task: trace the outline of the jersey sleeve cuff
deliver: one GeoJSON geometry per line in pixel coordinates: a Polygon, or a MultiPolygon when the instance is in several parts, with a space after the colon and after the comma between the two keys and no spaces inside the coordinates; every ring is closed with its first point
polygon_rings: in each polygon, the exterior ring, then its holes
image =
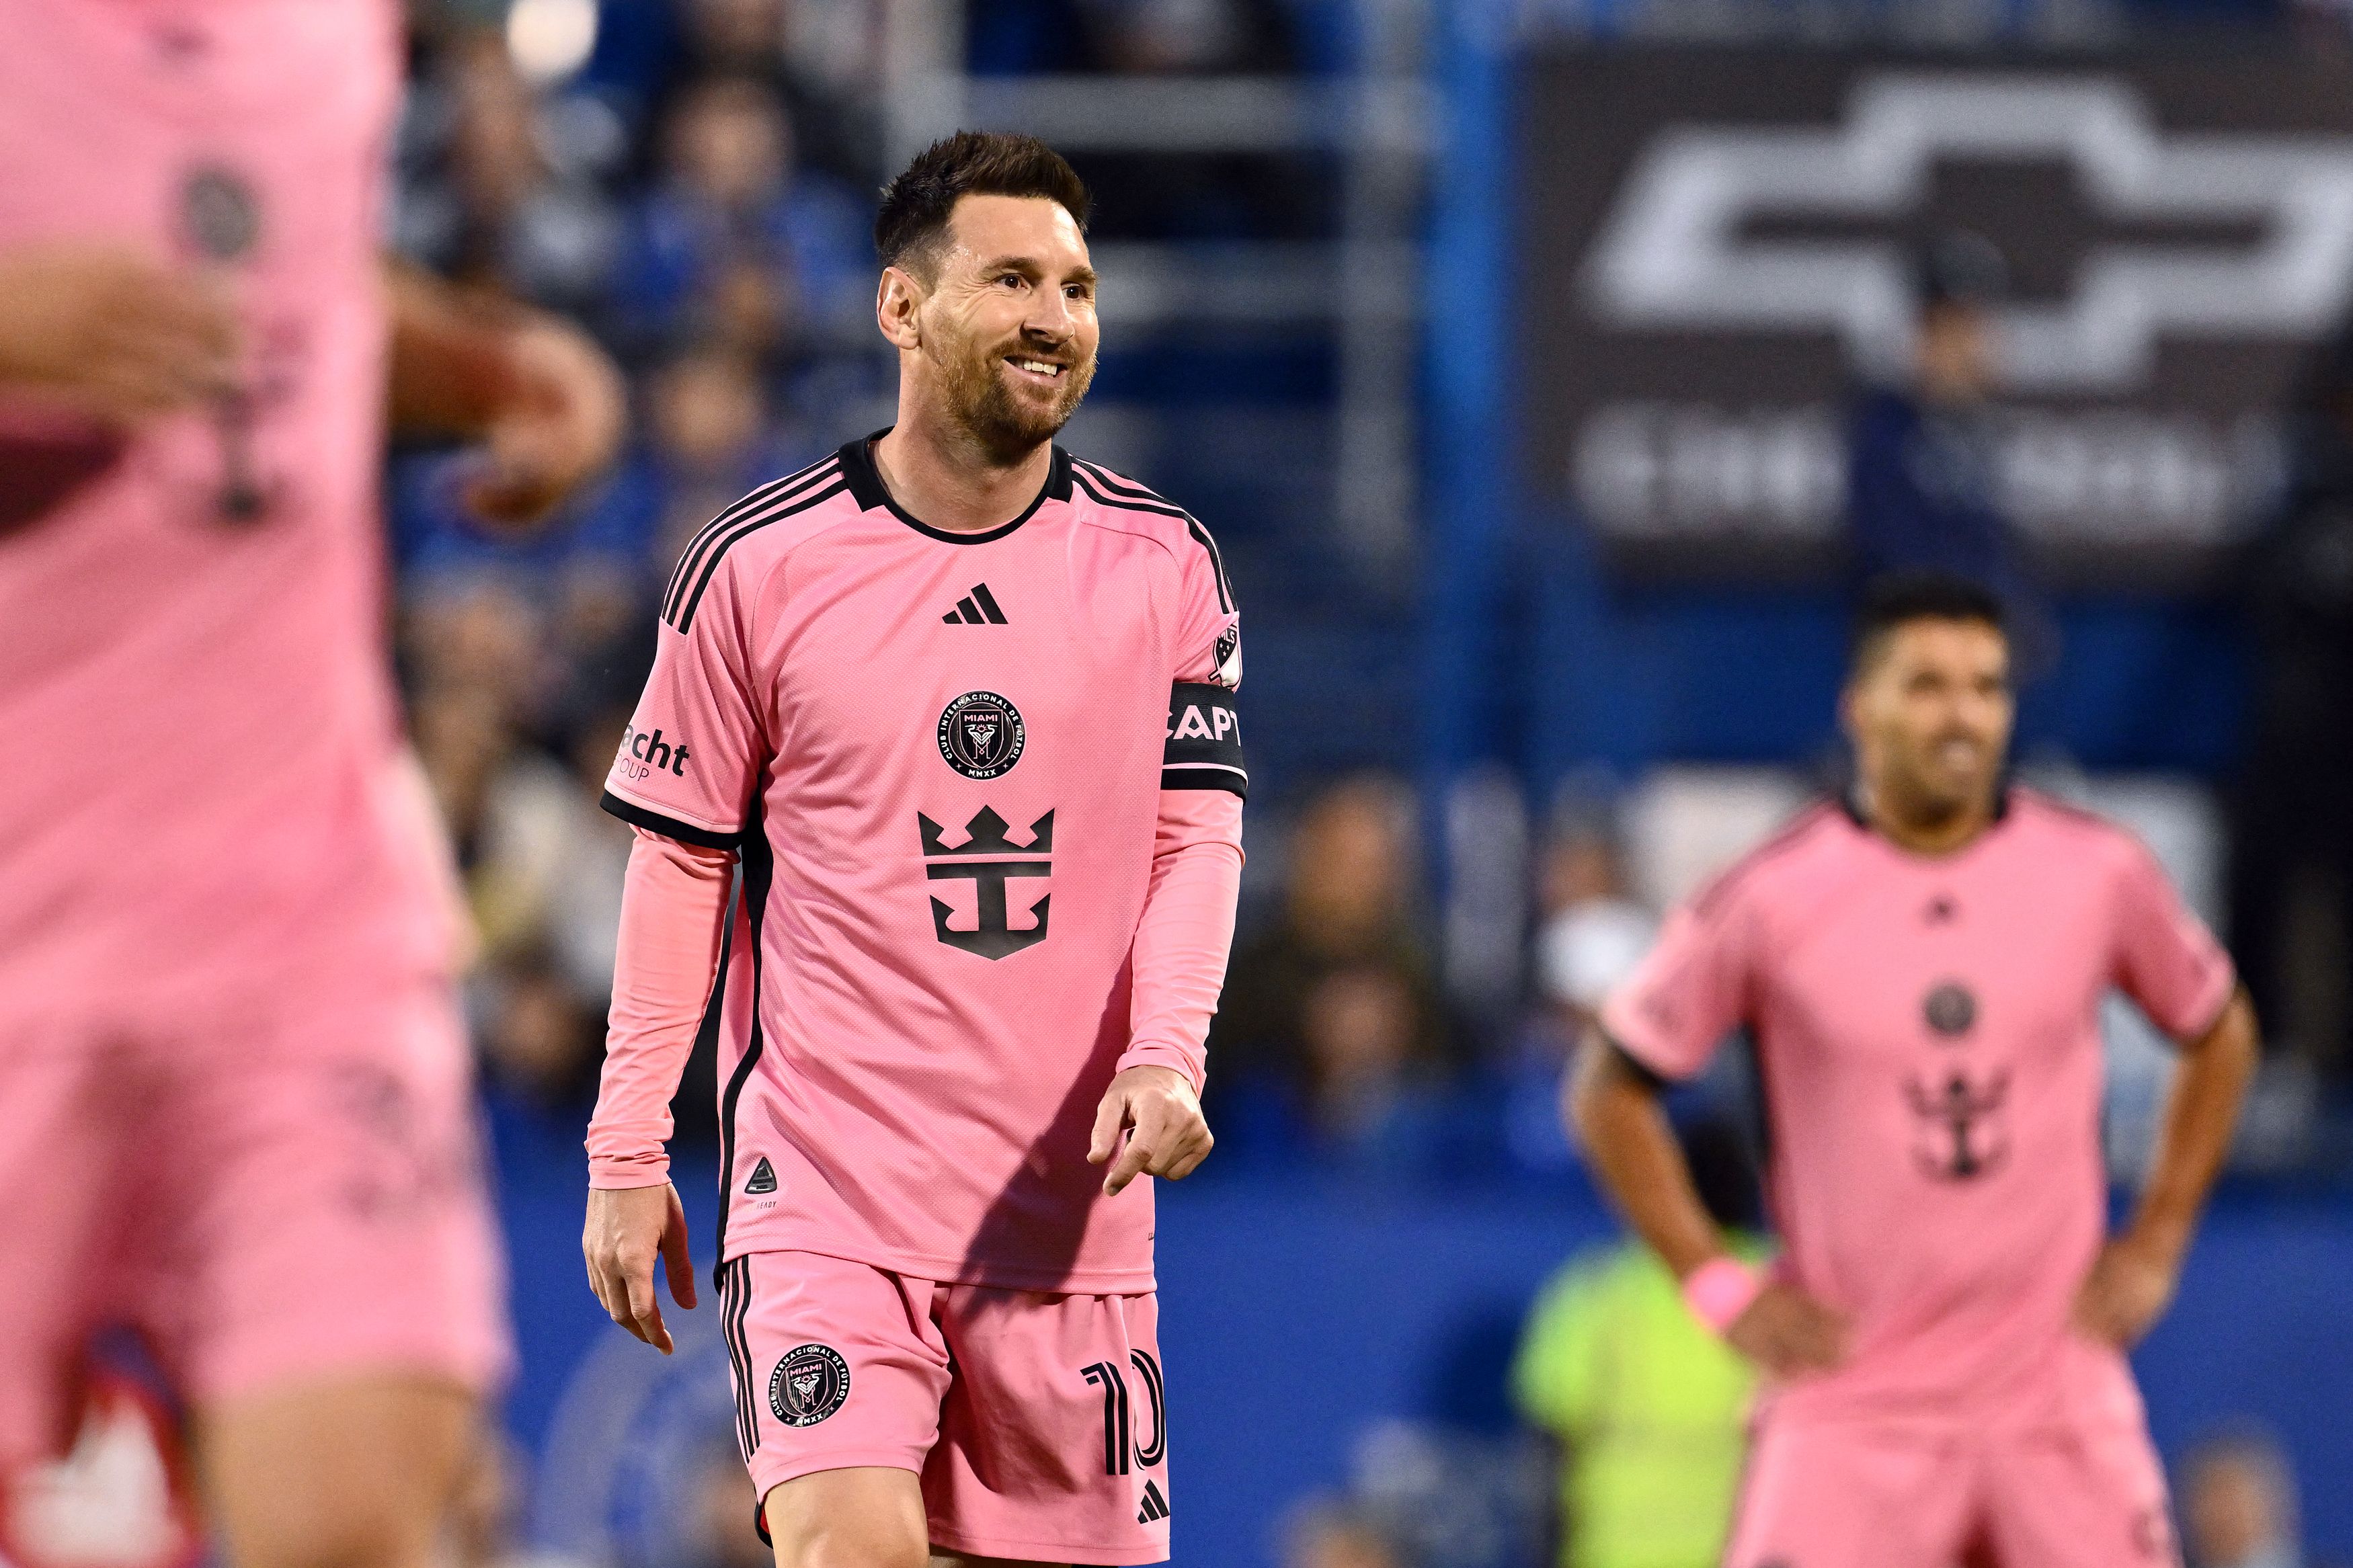
{"type": "Polygon", "coordinates": [[[1164,1067],[1178,1072],[1190,1082],[1197,1095],[1204,1090],[1206,1079],[1205,1069],[1197,1054],[1172,1044],[1155,1041],[1134,1043],[1116,1063],[1114,1073],[1146,1065],[1164,1067]]]}
{"type": "Polygon", "coordinates": [[[681,821],[616,795],[608,788],[602,794],[600,805],[606,812],[638,827],[691,845],[720,850],[739,849],[743,837],[742,830],[722,831],[681,821]]]}
{"type": "Polygon", "coordinates": [[[1624,1015],[1629,1009],[1605,1005],[1599,1022],[1604,1042],[1637,1070],[1654,1081],[1654,1087],[1662,1088],[1681,1082],[1694,1076],[1694,1070],[1669,1065],[1672,1053],[1662,1048],[1656,1041],[1644,1038],[1641,1029],[1627,1027],[1624,1015]]]}
{"type": "Polygon", "coordinates": [[[643,1156],[592,1156],[589,1161],[589,1185],[592,1190],[629,1190],[667,1184],[670,1180],[670,1162],[665,1152],[643,1156]]]}

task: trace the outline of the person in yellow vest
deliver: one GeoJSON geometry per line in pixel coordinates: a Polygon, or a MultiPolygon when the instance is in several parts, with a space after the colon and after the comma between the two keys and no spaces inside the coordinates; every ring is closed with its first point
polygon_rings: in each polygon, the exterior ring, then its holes
{"type": "MultiPolygon", "coordinates": [[[[1630,1239],[1577,1253],[1547,1281],[1528,1315],[1512,1373],[1513,1401],[1524,1420],[1558,1444],[1555,1562],[1562,1568],[1715,1568],[1725,1546],[1740,1480],[1755,1376],[1750,1364],[1689,1315],[1675,1278],[1644,1244],[1630,1239]]],[[[1756,1263],[1764,1256],[1754,1170],[1739,1133],[1726,1122],[1696,1121],[1680,1135],[1696,1184],[1732,1254],[1756,1263]]]]}

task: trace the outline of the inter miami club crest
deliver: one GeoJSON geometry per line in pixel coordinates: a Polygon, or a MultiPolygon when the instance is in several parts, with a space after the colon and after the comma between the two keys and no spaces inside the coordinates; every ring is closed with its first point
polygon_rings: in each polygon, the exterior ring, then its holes
{"type": "Polygon", "coordinates": [[[851,1380],[845,1359],[830,1347],[818,1342],[797,1346],[778,1362],[772,1374],[768,1390],[769,1405],[778,1420],[794,1428],[818,1425],[838,1411],[847,1399],[851,1380]]]}
{"type": "Polygon", "coordinates": [[[956,698],[947,705],[939,721],[937,736],[940,752],[951,769],[972,780],[990,780],[1004,774],[1018,761],[1027,741],[1021,716],[1008,699],[989,691],[972,691],[956,698]]]}
{"type": "Polygon", "coordinates": [[[1931,989],[1923,1002],[1923,1016],[1929,1029],[1944,1039],[1957,1039],[1971,1031],[1977,1019],[1977,1005],[1972,992],[1960,983],[1947,980],[1931,989]]]}

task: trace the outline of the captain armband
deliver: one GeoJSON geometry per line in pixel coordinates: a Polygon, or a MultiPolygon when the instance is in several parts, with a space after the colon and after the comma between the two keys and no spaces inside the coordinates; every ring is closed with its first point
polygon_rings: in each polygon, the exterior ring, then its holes
{"type": "Polygon", "coordinates": [[[1179,682],[1172,687],[1161,783],[1163,790],[1221,790],[1247,798],[1248,780],[1234,692],[1213,682],[1179,682]]]}

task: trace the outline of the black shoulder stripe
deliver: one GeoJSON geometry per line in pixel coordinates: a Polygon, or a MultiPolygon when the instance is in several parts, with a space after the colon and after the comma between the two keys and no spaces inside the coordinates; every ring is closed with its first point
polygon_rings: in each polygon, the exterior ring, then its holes
{"type": "Polygon", "coordinates": [[[733,524],[762,507],[784,502],[829,476],[837,460],[829,457],[804,470],[764,487],[721,512],[689,542],[664,592],[663,616],[666,620],[676,613],[681,590],[712,543],[733,524]]]}
{"type": "Polygon", "coordinates": [[[1704,917],[1713,912],[1733,887],[1753,870],[1798,843],[1828,818],[1843,813],[1835,800],[1819,800],[1805,807],[1782,826],[1710,880],[1691,900],[1694,910],[1704,917]]]}
{"type": "Polygon", "coordinates": [[[1189,533],[1207,551],[1212,563],[1213,575],[1221,613],[1232,614],[1236,606],[1219,548],[1204,526],[1188,514],[1186,518],[1189,533]]]}
{"type": "Polygon", "coordinates": [[[1079,486],[1101,505],[1115,510],[1125,510],[1182,519],[1188,516],[1181,508],[1161,501],[1115,495],[1102,488],[1082,471],[1074,470],[1073,477],[1079,486]]]}
{"type": "Polygon", "coordinates": [[[783,505],[756,513],[739,523],[733,531],[714,541],[691,590],[670,623],[681,635],[689,631],[699,604],[727,552],[746,537],[773,523],[812,508],[848,491],[849,484],[837,477],[833,484],[783,505]]]}
{"type": "Polygon", "coordinates": [[[1083,469],[1103,489],[1112,492],[1139,500],[1157,502],[1164,505],[1174,505],[1166,498],[1145,486],[1119,476],[1100,465],[1085,459],[1074,459],[1076,466],[1083,469]]]}
{"type": "Polygon", "coordinates": [[[1184,521],[1191,536],[1201,544],[1211,559],[1215,585],[1221,613],[1232,614],[1235,606],[1230,583],[1226,574],[1219,551],[1206,529],[1189,513],[1174,505],[1163,501],[1115,497],[1098,488],[1088,477],[1092,466],[1082,464],[1073,468],[1078,486],[1106,509],[1134,510],[1184,521]]]}
{"type": "Polygon", "coordinates": [[[838,457],[828,457],[798,471],[762,486],[725,508],[691,539],[681,559],[684,561],[726,526],[758,507],[787,498],[796,489],[824,477],[823,472],[838,464],[838,457]]]}

